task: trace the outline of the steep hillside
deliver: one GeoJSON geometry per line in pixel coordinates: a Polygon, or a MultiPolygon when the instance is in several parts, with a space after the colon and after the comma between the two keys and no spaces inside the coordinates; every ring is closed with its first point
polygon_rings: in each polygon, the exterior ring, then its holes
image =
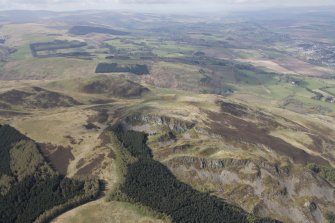
{"type": "Polygon", "coordinates": [[[125,98],[131,98],[140,97],[150,92],[150,90],[134,82],[127,80],[121,80],[116,78],[110,79],[112,78],[98,78],[100,79],[90,82],[83,86],[83,91],[87,93],[100,94],[107,94],[111,96],[125,98]]]}
{"type": "Polygon", "coordinates": [[[90,96],[94,96],[101,100],[110,100],[111,97],[125,99],[130,98],[140,98],[146,95],[150,94],[150,90],[146,87],[142,85],[123,76],[116,75],[114,76],[101,75],[103,74],[89,78],[80,78],[69,80],[52,82],[47,85],[49,88],[59,90],[65,89],[68,91],[78,93],[78,92],[87,94],[90,96]]]}
{"type": "MultiPolygon", "coordinates": [[[[139,132],[126,130],[120,123],[107,130],[106,134],[112,134],[112,140],[119,140],[120,147],[118,153],[122,156],[118,157],[122,169],[121,171],[125,173],[122,182],[116,190],[112,192],[110,199],[139,203],[156,211],[167,215],[171,218],[173,222],[196,222],[200,220],[212,222],[278,222],[278,221],[267,219],[259,219],[254,216],[250,215],[218,198],[207,193],[202,193],[195,190],[186,184],[179,182],[166,167],[157,161],[153,160],[150,149],[146,144],[146,134],[139,132]]],[[[118,142],[113,143],[118,144],[118,142]]]]}
{"type": "Polygon", "coordinates": [[[32,222],[37,219],[37,222],[45,222],[49,219],[73,206],[81,204],[95,198],[99,192],[99,181],[91,179],[71,179],[63,177],[53,170],[40,152],[38,145],[33,141],[8,125],[0,125],[0,140],[1,144],[0,149],[1,156],[0,177],[0,221],[5,223],[8,222],[32,222]]]}
{"type": "Polygon", "coordinates": [[[334,170],[334,140],[332,136],[335,131],[320,123],[318,130],[311,128],[312,123],[302,123],[299,115],[294,119],[271,112],[231,101],[221,99],[213,101],[216,107],[203,105],[204,101],[188,98],[188,102],[183,108],[186,114],[193,107],[193,112],[185,116],[179,111],[171,108],[169,104],[179,104],[182,99],[169,101],[165,104],[170,110],[163,112],[160,106],[129,116],[123,117],[124,128],[149,133],[149,145],[152,149],[153,156],[165,164],[178,179],[193,186],[199,190],[211,193],[258,216],[270,217],[286,222],[326,222],[328,218],[334,214],[332,207],[335,207],[335,187],[333,179],[334,170]],[[199,110],[194,110],[194,106],[198,106],[199,110]],[[193,119],[190,114],[195,115],[193,119]]]}
{"type": "Polygon", "coordinates": [[[81,103],[69,96],[56,92],[51,91],[38,87],[34,87],[26,89],[18,90],[14,89],[6,92],[0,93],[0,100],[4,108],[19,108],[40,109],[47,109],[61,107],[69,107],[82,104],[81,103]]]}

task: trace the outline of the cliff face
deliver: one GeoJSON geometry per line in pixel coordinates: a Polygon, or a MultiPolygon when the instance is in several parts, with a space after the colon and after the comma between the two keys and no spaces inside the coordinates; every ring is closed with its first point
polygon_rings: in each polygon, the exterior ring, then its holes
{"type": "Polygon", "coordinates": [[[239,206],[249,212],[261,216],[271,216],[285,222],[326,222],[326,216],[331,209],[335,204],[335,188],[330,183],[316,175],[311,171],[303,168],[287,167],[283,167],[264,161],[238,160],[231,159],[221,160],[209,160],[201,158],[191,157],[178,157],[167,161],[166,164],[177,177],[199,189],[209,190],[219,197],[223,198],[230,202],[239,206]]]}
{"type": "Polygon", "coordinates": [[[145,130],[150,132],[153,133],[159,128],[167,129],[178,133],[184,133],[195,126],[195,123],[187,121],[183,121],[183,120],[166,116],[153,115],[149,114],[134,114],[136,115],[129,116],[125,118],[123,123],[128,125],[132,128],[136,128],[140,129],[141,127],[145,130]],[[154,130],[153,127],[157,127],[154,130]]]}
{"type": "Polygon", "coordinates": [[[151,148],[155,159],[165,164],[177,178],[199,190],[209,192],[260,217],[269,217],[290,223],[303,222],[329,222],[329,216],[334,215],[335,199],[335,187],[331,180],[325,178],[308,168],[309,163],[328,166],[332,168],[333,153],[330,148],[335,144],[321,125],[318,131],[305,125],[300,124],[294,120],[287,119],[273,114],[260,112],[252,108],[228,102],[230,103],[218,103],[222,109],[218,113],[202,110],[205,119],[201,120],[190,119],[172,114],[138,113],[124,118],[122,122],[126,128],[150,134],[148,144],[151,148]],[[287,131],[287,135],[280,134],[287,131]]]}

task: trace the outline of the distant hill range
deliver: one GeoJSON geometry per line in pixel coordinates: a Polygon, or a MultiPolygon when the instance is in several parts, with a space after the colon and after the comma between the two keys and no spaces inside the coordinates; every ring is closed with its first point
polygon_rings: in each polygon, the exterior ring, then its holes
{"type": "Polygon", "coordinates": [[[99,33],[115,35],[126,35],[130,33],[128,32],[122,31],[109,28],[105,27],[91,26],[74,26],[68,31],[72,34],[77,35],[84,35],[92,33],[99,33]]]}

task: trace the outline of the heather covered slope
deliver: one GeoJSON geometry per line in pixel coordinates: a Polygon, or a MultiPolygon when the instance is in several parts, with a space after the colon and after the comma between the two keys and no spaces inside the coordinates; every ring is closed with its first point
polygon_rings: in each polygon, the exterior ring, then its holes
{"type": "MultiPolygon", "coordinates": [[[[186,188],[192,187],[193,193],[208,193],[259,217],[276,219],[285,222],[326,220],[332,213],[334,187],[331,176],[334,160],[332,119],[321,116],[310,116],[267,107],[249,105],[240,101],[215,95],[197,94],[173,90],[150,88],[150,94],[132,98],[116,97],[109,98],[109,89],[113,89],[114,78],[96,77],[76,82],[51,82],[46,85],[48,89],[57,89],[66,86],[68,95],[73,95],[85,104],[54,110],[43,110],[43,113],[33,112],[30,118],[12,116],[12,124],[32,138],[45,144],[42,151],[56,166],[63,165],[60,169],[69,176],[79,175],[83,173],[96,176],[107,182],[108,190],[112,190],[119,181],[117,154],[115,145],[109,143],[102,134],[109,123],[120,122],[128,129],[148,133],[148,144],[151,148],[154,159],[160,162],[159,169],[168,168],[172,178],[184,183],[186,188]],[[83,91],[83,86],[98,80],[107,86],[99,92],[89,93],[83,91]],[[69,161],[58,162],[63,155],[69,161]],[[52,129],[47,127],[53,125],[52,129]]],[[[119,207],[122,202],[116,201],[109,203],[101,202],[90,205],[92,209],[102,205],[119,207]]],[[[72,211],[82,220],[81,207],[72,211]]],[[[144,214],[155,219],[166,219],[155,214],[144,214]]],[[[161,209],[156,211],[173,216],[173,211],[169,212],[161,209]]],[[[145,207],[155,206],[150,201],[146,201],[145,207]]],[[[115,219],[116,212],[110,212],[110,219],[115,219]]],[[[136,174],[128,179],[132,183],[136,174]]],[[[134,204],[133,200],[129,200],[127,204],[134,204]]],[[[128,206],[124,213],[131,211],[128,206]]],[[[137,197],[139,202],[144,197],[137,197]]]]}
{"type": "Polygon", "coordinates": [[[45,89],[38,87],[27,88],[29,89],[18,90],[14,89],[1,93],[0,94],[0,101],[5,105],[7,109],[12,107],[20,108],[37,109],[35,108],[44,109],[48,109],[62,107],[69,107],[77,105],[80,105],[80,103],[71,97],[57,92],[49,91],[45,89]]]}
{"type": "Polygon", "coordinates": [[[168,100],[163,105],[150,101],[150,109],[145,108],[140,112],[123,118],[124,128],[149,133],[148,142],[155,159],[160,161],[167,166],[177,179],[189,184],[198,190],[211,193],[258,216],[270,217],[286,222],[302,222],[307,221],[316,222],[325,221],[334,214],[332,208],[335,203],[334,193],[335,189],[333,180],[331,176],[334,172],[333,131],[330,126],[320,120],[317,132],[313,127],[316,121],[308,121],[296,114],[283,115],[280,111],[267,109],[262,110],[229,100],[205,97],[192,98],[179,96],[168,100]]]}

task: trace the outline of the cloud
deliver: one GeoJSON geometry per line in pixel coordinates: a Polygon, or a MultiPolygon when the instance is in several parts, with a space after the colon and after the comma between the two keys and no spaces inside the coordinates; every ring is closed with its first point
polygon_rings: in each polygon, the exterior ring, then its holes
{"type": "Polygon", "coordinates": [[[201,3],[206,4],[210,4],[225,5],[229,4],[234,5],[243,5],[248,4],[246,5],[257,4],[269,4],[274,5],[287,4],[289,3],[297,5],[307,5],[311,4],[316,5],[314,4],[323,5],[330,5],[328,4],[335,2],[332,0],[279,0],[281,1],[275,0],[204,0],[206,1],[200,0],[121,0],[118,2],[125,4],[179,4],[199,4],[201,3]]]}
{"type": "Polygon", "coordinates": [[[233,8],[237,9],[242,8],[259,8],[281,6],[322,6],[335,5],[335,0],[255,0],[183,0],[0,0],[0,9],[4,10],[9,9],[37,9],[60,10],[96,9],[124,9],[141,10],[145,9],[154,11],[157,10],[162,9],[162,6],[166,7],[165,10],[189,10],[196,9],[200,10],[211,9],[226,9],[233,8]]]}

